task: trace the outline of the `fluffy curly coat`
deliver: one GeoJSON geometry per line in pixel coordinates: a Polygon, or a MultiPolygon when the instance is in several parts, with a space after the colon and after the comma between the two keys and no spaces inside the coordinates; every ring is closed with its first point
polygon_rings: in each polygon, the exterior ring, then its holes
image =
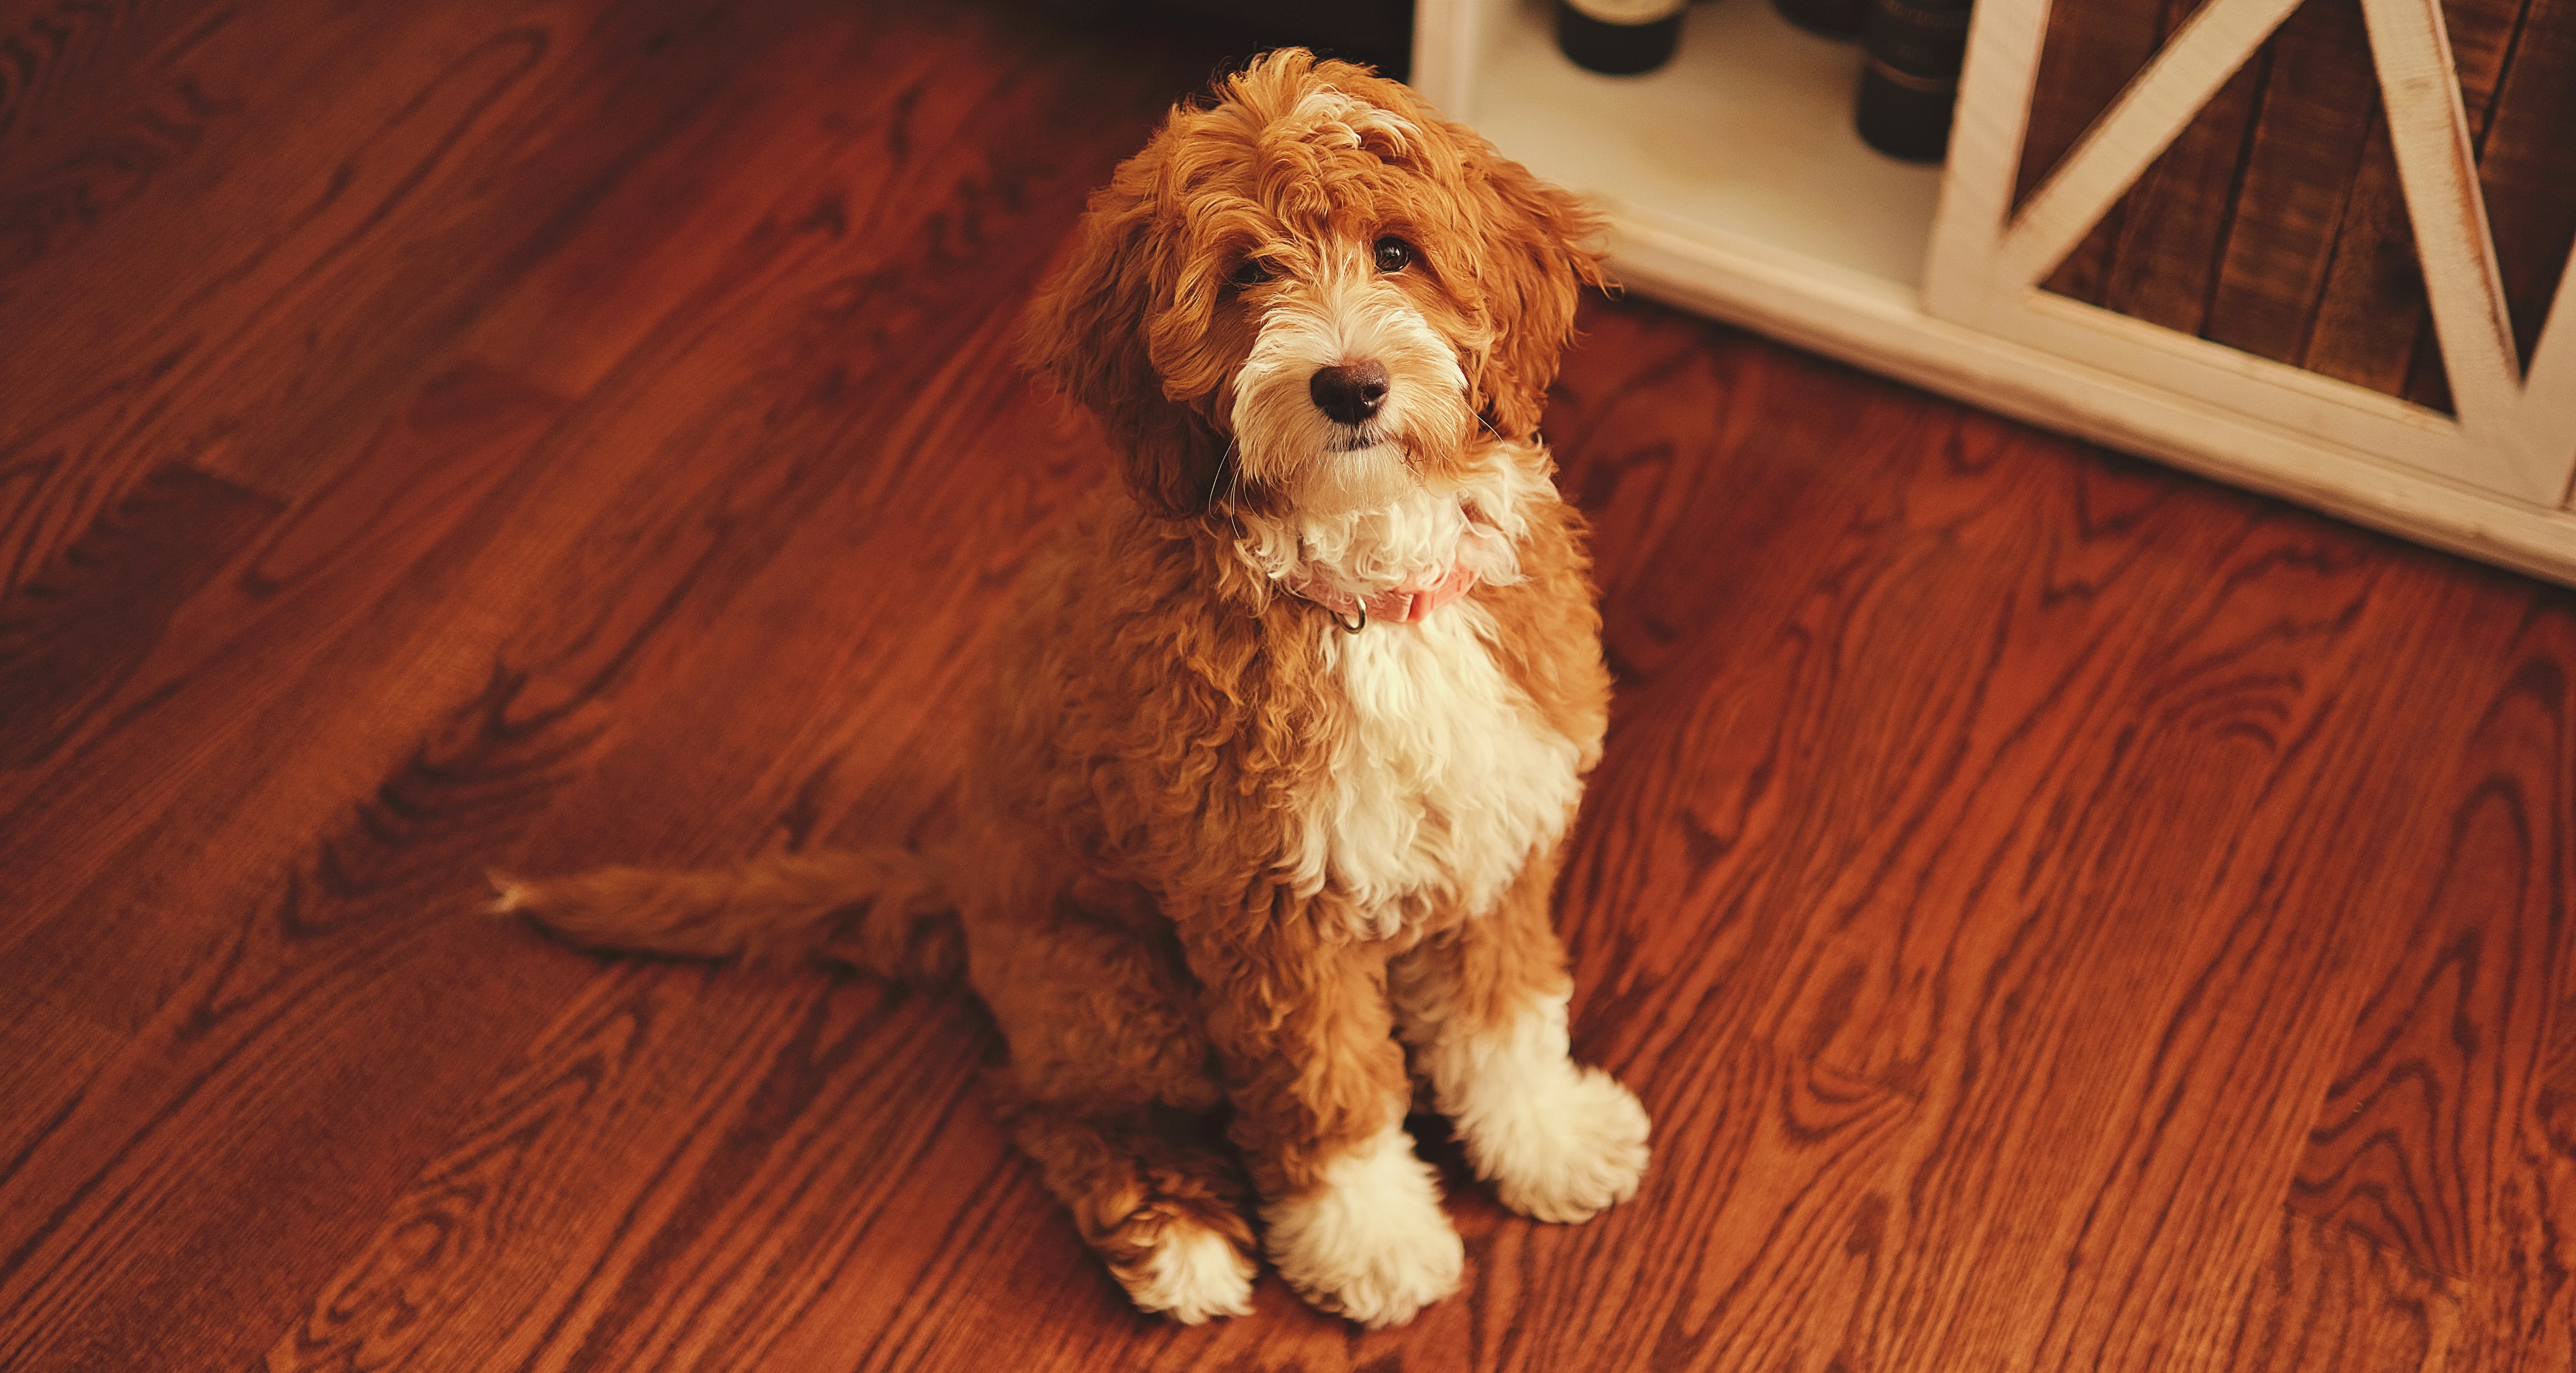
{"type": "Polygon", "coordinates": [[[1559,499],[1536,427],[1581,284],[1601,284],[1583,211],[1392,82],[1291,49],[1270,55],[1179,110],[1092,201],[1073,255],[1032,306],[1029,357],[1107,429],[1123,467],[1029,570],[997,664],[957,864],[896,852],[777,856],[725,874],[612,873],[504,888],[503,903],[585,942],[701,955],[812,954],[895,976],[934,975],[962,959],[1010,1046],[993,1088],[1001,1118],[1138,1306],[1189,1321],[1246,1311],[1256,1262],[1242,1179],[1247,1173],[1276,1267],[1309,1302],[1375,1326],[1402,1321],[1457,1286],[1463,1251],[1401,1121],[1418,1079],[1505,1204],[1546,1221],[1577,1221],[1634,1193],[1647,1160],[1645,1113],[1624,1086],[1567,1058],[1567,972],[1548,906],[1563,839],[1603,737],[1608,691],[1579,520],[1559,499]],[[1241,1168],[1195,1128],[1227,1105],[1241,1168]]]}

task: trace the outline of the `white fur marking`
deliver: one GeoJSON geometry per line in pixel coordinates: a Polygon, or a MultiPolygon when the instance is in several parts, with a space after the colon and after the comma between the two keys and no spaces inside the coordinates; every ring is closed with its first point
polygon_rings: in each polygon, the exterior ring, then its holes
{"type": "Polygon", "coordinates": [[[1491,586],[1522,581],[1515,547],[1528,533],[1527,505],[1540,494],[1553,492],[1537,453],[1496,448],[1464,481],[1439,491],[1418,488],[1399,498],[1373,507],[1326,514],[1303,511],[1282,518],[1243,514],[1236,555],[1255,572],[1280,582],[1303,574],[1338,590],[1364,596],[1413,580],[1429,582],[1454,565],[1465,565],[1491,586]]]}
{"type": "Polygon", "coordinates": [[[1394,1124],[1325,1168],[1325,1181],[1307,1193],[1265,1206],[1269,1252],[1284,1278],[1312,1303],[1373,1327],[1408,1321],[1421,1307],[1456,1290],[1463,1270],[1463,1244],[1442,1210],[1432,1169],[1414,1154],[1412,1138],[1394,1124]]]}
{"type": "MultiPolygon", "coordinates": [[[[1433,895],[1463,902],[1472,914],[1488,911],[1536,850],[1560,838],[1581,796],[1581,748],[1542,722],[1527,695],[1503,672],[1492,651],[1499,632],[1489,613],[1469,599],[1444,608],[1418,623],[1372,625],[1354,636],[1314,617],[1327,667],[1343,689],[1354,726],[1333,763],[1332,785],[1307,798],[1294,845],[1281,864],[1303,895],[1337,882],[1354,896],[1365,937],[1395,935],[1406,897],[1433,895]]],[[[1480,468],[1453,490],[1420,490],[1384,506],[1345,513],[1246,518],[1236,552],[1250,568],[1278,580],[1300,575],[1363,597],[1409,581],[1424,583],[1459,565],[1500,586],[1521,579],[1515,548],[1528,529],[1527,504],[1551,490],[1540,454],[1496,445],[1480,468]]]]}
{"type": "Polygon", "coordinates": [[[1632,1092],[1601,1069],[1576,1065],[1569,1058],[1565,996],[1543,997],[1521,1013],[1504,1033],[1475,1034],[1451,1021],[1445,986],[1437,979],[1401,979],[1397,997],[1407,1039],[1417,1045],[1417,1061],[1431,1080],[1438,1105],[1456,1127],[1477,1175],[1495,1184],[1498,1198],[1512,1209],[1545,1221],[1574,1223],[1634,1196],[1648,1161],[1649,1118],[1632,1092]]]}
{"type": "Polygon", "coordinates": [[[1177,1223],[1166,1230],[1154,1254],[1149,1280],[1129,1289],[1131,1298],[1142,1311],[1167,1313],[1182,1324],[1198,1324],[1216,1316],[1241,1316],[1249,1313],[1256,1266],[1223,1236],[1193,1224],[1177,1223]]]}
{"type": "Polygon", "coordinates": [[[1482,607],[1462,601],[1414,625],[1379,625],[1352,636],[1324,625],[1326,661],[1342,683],[1355,724],[1334,763],[1332,786],[1317,797],[1307,820],[1307,846],[1292,870],[1301,889],[1320,889],[1327,878],[1349,889],[1379,937],[1392,936],[1404,896],[1437,892],[1480,914],[1491,908],[1535,851],[1559,838],[1580,800],[1579,747],[1540,723],[1526,695],[1503,674],[1491,651],[1494,623],[1482,607]]]}

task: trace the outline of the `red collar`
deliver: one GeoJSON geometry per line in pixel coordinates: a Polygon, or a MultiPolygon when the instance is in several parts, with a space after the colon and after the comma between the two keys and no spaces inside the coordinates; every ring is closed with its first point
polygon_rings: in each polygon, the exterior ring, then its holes
{"type": "Polygon", "coordinates": [[[1427,585],[1410,583],[1364,597],[1318,584],[1304,576],[1288,578],[1282,585],[1292,594],[1327,609],[1346,630],[1356,633],[1371,621],[1418,623],[1436,610],[1464,596],[1481,581],[1480,573],[1457,565],[1427,585]]]}

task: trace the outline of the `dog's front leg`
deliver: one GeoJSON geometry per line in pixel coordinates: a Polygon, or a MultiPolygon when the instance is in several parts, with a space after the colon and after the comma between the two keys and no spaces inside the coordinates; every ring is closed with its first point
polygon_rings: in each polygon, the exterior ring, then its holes
{"type": "Polygon", "coordinates": [[[1549,911],[1557,859],[1551,852],[1533,857],[1494,910],[1470,916],[1394,961],[1389,973],[1400,1026],[1441,1112],[1450,1119],[1478,1176],[1492,1183],[1505,1206],[1544,1221],[1577,1222],[1634,1195],[1648,1160],[1649,1119],[1633,1092],[1599,1068],[1578,1066],[1570,1059],[1567,1014],[1571,981],[1549,911]]]}
{"type": "Polygon", "coordinates": [[[1330,937],[1318,923],[1330,917],[1283,898],[1282,910],[1251,921],[1183,925],[1193,971],[1205,988],[1206,1021],[1236,1113],[1231,1129],[1263,1200],[1267,1251],[1285,1279],[1312,1304],[1373,1326],[1397,1325],[1456,1289],[1463,1267],[1463,1245],[1443,1211],[1433,1170],[1419,1159],[1401,1122],[1407,1098],[1403,1052],[1393,1037],[1383,947],[1330,937]]]}

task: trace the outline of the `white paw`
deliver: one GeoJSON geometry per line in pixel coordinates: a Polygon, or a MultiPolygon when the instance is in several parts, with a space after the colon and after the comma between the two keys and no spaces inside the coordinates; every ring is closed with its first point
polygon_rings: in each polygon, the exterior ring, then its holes
{"type": "Polygon", "coordinates": [[[1460,1123],[1470,1162],[1479,1176],[1492,1182],[1503,1205],[1544,1222],[1577,1222],[1634,1196],[1649,1160],[1649,1118],[1634,1093],[1603,1070],[1559,1061],[1552,1073],[1535,1074],[1511,1100],[1478,1102],[1482,1108],[1460,1123]]]}
{"type": "Polygon", "coordinates": [[[1181,1323],[1195,1325],[1220,1316],[1248,1315],[1257,1265],[1224,1236],[1192,1223],[1176,1222],[1165,1229],[1140,1281],[1123,1282],[1136,1306],[1147,1313],[1165,1313],[1181,1323]]]}
{"type": "Polygon", "coordinates": [[[1363,1147],[1327,1166],[1325,1182],[1307,1193],[1265,1206],[1268,1251],[1285,1279],[1311,1304],[1375,1328],[1407,1322],[1424,1306],[1457,1290],[1463,1267],[1463,1244],[1441,1208],[1432,1170],[1414,1154],[1412,1139],[1399,1128],[1391,1127],[1363,1147]]]}

